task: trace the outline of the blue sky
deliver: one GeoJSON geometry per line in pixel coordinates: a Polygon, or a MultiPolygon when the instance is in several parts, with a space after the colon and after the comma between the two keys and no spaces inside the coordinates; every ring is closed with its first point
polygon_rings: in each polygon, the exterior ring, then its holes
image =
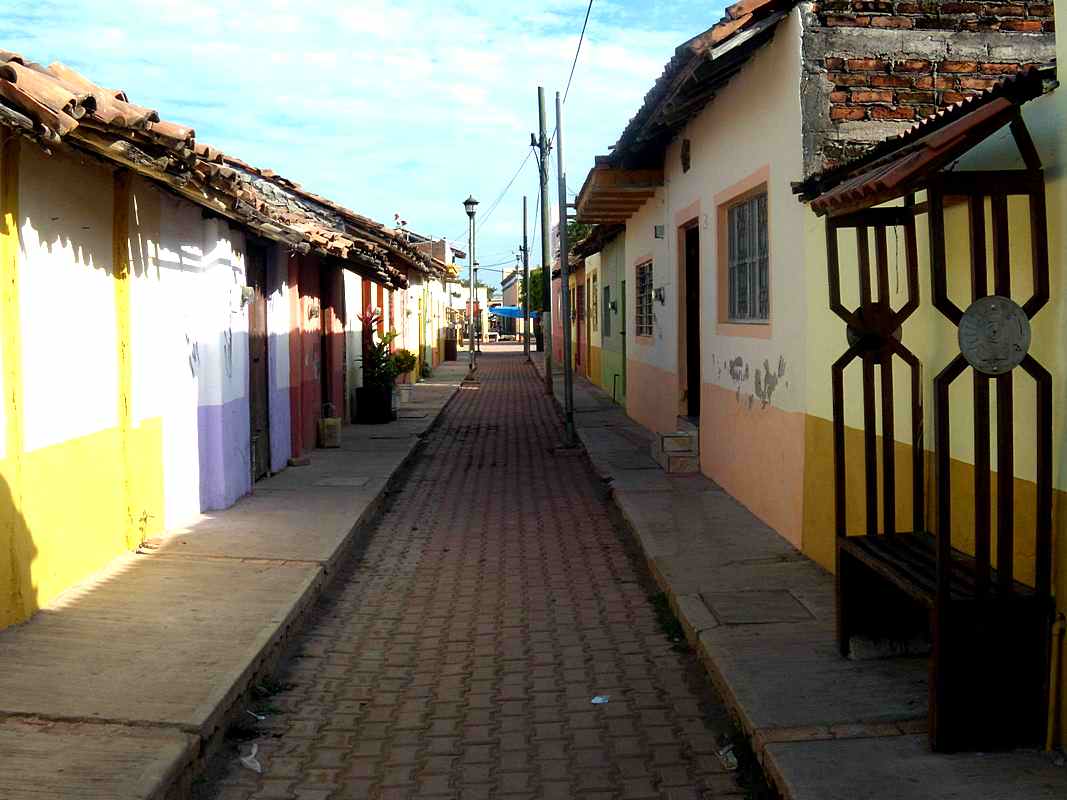
{"type": "MultiPolygon", "coordinates": [[[[564,89],[588,0],[417,0],[333,2],[318,0],[62,0],[0,0],[0,47],[44,63],[62,61],[101,85],[124,89],[133,102],[157,109],[163,118],[194,126],[201,140],[258,166],[267,167],[355,210],[391,225],[396,212],[415,230],[436,236],[467,237],[462,201],[470,193],[482,202],[478,255],[487,283],[500,280],[487,266],[511,259],[521,239],[521,195],[529,194],[532,218],[537,196],[536,166],[531,157],[508,195],[486,219],[486,212],[526,155],[530,132],[537,130],[536,86],[545,85],[552,128],[554,92],[564,89]]],[[[665,0],[595,0],[565,113],[565,154],[570,188],[578,190],[596,154],[608,152],[677,45],[719,20],[724,4],[665,0]]],[[[550,186],[553,206],[557,202],[554,174],[550,186]]]]}

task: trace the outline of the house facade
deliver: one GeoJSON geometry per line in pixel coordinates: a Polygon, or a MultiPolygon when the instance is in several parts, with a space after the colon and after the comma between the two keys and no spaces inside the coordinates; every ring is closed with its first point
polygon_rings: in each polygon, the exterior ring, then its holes
{"type": "Polygon", "coordinates": [[[341,416],[359,377],[360,330],[352,325],[369,296],[387,310],[407,341],[417,339],[417,326],[408,321],[410,277],[444,276],[444,270],[411,247],[401,235],[285,180],[197,142],[194,132],[93,83],[61,64],[46,67],[5,52],[0,87],[0,265],[3,283],[0,472],[4,491],[0,537],[0,627],[20,622],[76,583],[163,530],[195,524],[201,514],[230,507],[259,479],[306,459],[317,445],[318,420],[325,414],[341,416]]]}
{"type": "MultiPolygon", "coordinates": [[[[837,567],[833,364],[851,344],[840,316],[827,300],[835,286],[829,275],[826,212],[796,201],[794,190],[882,148],[930,116],[997,91],[1003,78],[1056,58],[1052,6],[1026,3],[979,10],[968,4],[820,4],[765,1],[737,3],[717,26],[680,47],[609,155],[597,159],[577,199],[577,220],[599,226],[574,252],[599,271],[601,286],[622,301],[605,321],[625,329],[621,342],[625,409],[631,417],[658,434],[699,426],[700,469],[801,551],[831,571],[837,567]],[[618,257],[617,277],[608,267],[618,257]]],[[[848,481],[841,517],[852,534],[895,523],[935,530],[937,501],[933,488],[911,495],[914,464],[928,464],[926,480],[933,481],[933,377],[958,353],[957,332],[931,304],[930,232],[925,215],[914,218],[918,283],[924,302],[903,327],[903,343],[914,353],[926,378],[917,416],[930,437],[914,452],[907,383],[884,404],[864,400],[864,371],[854,366],[843,376],[843,445],[848,481]],[[884,481],[887,468],[902,491],[891,500],[890,523],[882,519],[888,502],[871,491],[871,480],[884,481]],[[868,437],[869,419],[891,418],[897,423],[868,437]],[[895,459],[882,462],[890,439],[895,459]]],[[[1040,460],[1034,448],[1015,447],[1015,460],[997,461],[1001,496],[1011,493],[1017,511],[1007,524],[1016,533],[996,563],[1013,563],[1016,579],[1032,586],[1042,573],[1033,531],[1041,531],[1040,460]]],[[[1030,101],[1022,111],[1048,176],[1047,209],[1053,298],[1057,298],[1063,212],[1057,159],[1065,121],[1057,91],[1030,101]]],[[[960,404],[951,439],[952,546],[975,553],[975,416],[960,404]]],[[[909,236],[901,227],[870,241],[864,256],[843,232],[833,250],[850,269],[839,288],[851,310],[865,289],[855,281],[855,264],[884,259],[890,266],[887,290],[899,306],[907,300],[909,236]]],[[[1024,299],[1034,280],[1026,197],[1009,199],[1011,283],[1024,299]]],[[[965,293],[969,257],[958,246],[967,240],[968,206],[953,202],[945,211],[950,285],[965,293]]],[[[957,169],[981,162],[986,170],[1017,167],[1022,156],[1005,127],[961,156],[957,169]]],[[[1051,328],[1059,314],[1056,300],[1034,320],[1034,356],[1055,376],[1062,375],[1064,350],[1051,328]]],[[[1018,436],[1031,436],[1035,390],[1017,379],[1018,436]]],[[[1061,599],[1066,568],[1063,524],[1055,522],[1052,574],[1061,599]]],[[[605,340],[601,330],[601,384],[606,390],[605,340]]],[[[928,199],[920,192],[913,198],[920,211],[928,199]]]]}
{"type": "Polygon", "coordinates": [[[929,112],[988,87],[1007,71],[1053,59],[1055,43],[1048,6],[1021,6],[1017,16],[981,19],[974,13],[924,12],[914,4],[888,3],[881,12],[830,11],[827,4],[764,1],[733,5],[722,22],[680,47],[609,155],[598,158],[577,199],[578,220],[622,231],[599,247],[602,272],[606,254],[622,266],[602,284],[623,301],[610,320],[624,327],[625,405],[632,418],[659,434],[680,429],[679,417],[699,425],[701,469],[791,542],[829,567],[831,554],[822,550],[819,484],[807,477],[825,453],[818,441],[825,418],[812,413],[812,394],[825,379],[813,366],[822,363],[826,344],[811,307],[823,297],[805,246],[815,215],[794,200],[790,184],[904,129],[929,112]]]}

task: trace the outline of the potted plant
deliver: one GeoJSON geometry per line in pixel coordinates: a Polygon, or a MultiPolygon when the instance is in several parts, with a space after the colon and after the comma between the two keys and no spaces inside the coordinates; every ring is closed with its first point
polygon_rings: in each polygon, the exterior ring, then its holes
{"type": "Polygon", "coordinates": [[[369,308],[359,318],[363,324],[364,337],[363,385],[356,390],[356,422],[362,424],[384,424],[394,420],[393,399],[394,382],[397,374],[396,362],[389,350],[390,344],[396,337],[396,332],[385,333],[376,343],[374,332],[381,318],[381,311],[369,308]]]}
{"type": "Polygon", "coordinates": [[[411,397],[414,387],[411,381],[411,374],[418,363],[415,354],[406,349],[399,349],[392,356],[396,372],[399,377],[398,384],[400,402],[410,402],[411,397]]]}

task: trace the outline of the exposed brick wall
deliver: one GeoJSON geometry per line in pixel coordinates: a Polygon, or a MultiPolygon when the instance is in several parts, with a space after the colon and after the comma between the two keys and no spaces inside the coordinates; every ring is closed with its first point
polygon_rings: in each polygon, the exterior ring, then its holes
{"type": "Polygon", "coordinates": [[[1056,55],[1053,10],[1051,2],[935,2],[931,0],[822,0],[801,4],[804,29],[801,101],[803,106],[805,171],[807,175],[852,157],[943,107],[991,87],[996,81],[1028,65],[1049,63],[1056,55]]]}
{"type": "Polygon", "coordinates": [[[1049,0],[1016,0],[1012,2],[942,2],[938,0],[823,0],[815,5],[820,24],[838,27],[865,27],[907,30],[1054,32],[1053,5],[1049,0]]]}
{"type": "Polygon", "coordinates": [[[835,122],[873,120],[918,120],[935,112],[938,107],[958,102],[968,95],[977,93],[990,87],[1003,77],[1016,72],[1025,65],[1018,62],[985,62],[974,60],[940,60],[882,57],[857,57],[851,58],[833,56],[824,58],[827,79],[832,86],[830,94],[830,119],[835,122]]]}

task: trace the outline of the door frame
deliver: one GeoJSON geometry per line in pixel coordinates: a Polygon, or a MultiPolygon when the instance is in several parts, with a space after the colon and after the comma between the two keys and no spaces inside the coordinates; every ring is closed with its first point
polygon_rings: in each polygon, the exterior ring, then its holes
{"type": "Polygon", "coordinates": [[[270,414],[271,410],[270,397],[271,376],[270,369],[270,325],[267,304],[270,280],[269,247],[260,242],[248,241],[246,245],[247,255],[245,270],[245,284],[254,290],[248,303],[249,349],[248,367],[249,371],[249,425],[251,457],[250,474],[253,483],[272,475],[272,456],[270,414]],[[258,387],[262,394],[262,403],[265,416],[263,432],[266,462],[262,471],[257,471],[256,422],[254,395],[258,384],[253,378],[253,320],[258,304],[263,316],[263,384],[258,387]]]}
{"type": "Polygon", "coordinates": [[[701,367],[701,304],[700,300],[701,248],[699,218],[695,217],[678,225],[679,281],[679,390],[685,390],[685,404],[679,403],[679,411],[684,407],[684,416],[691,419],[700,419],[701,367]],[[691,236],[695,237],[695,263],[691,262],[689,249],[691,236]]]}

